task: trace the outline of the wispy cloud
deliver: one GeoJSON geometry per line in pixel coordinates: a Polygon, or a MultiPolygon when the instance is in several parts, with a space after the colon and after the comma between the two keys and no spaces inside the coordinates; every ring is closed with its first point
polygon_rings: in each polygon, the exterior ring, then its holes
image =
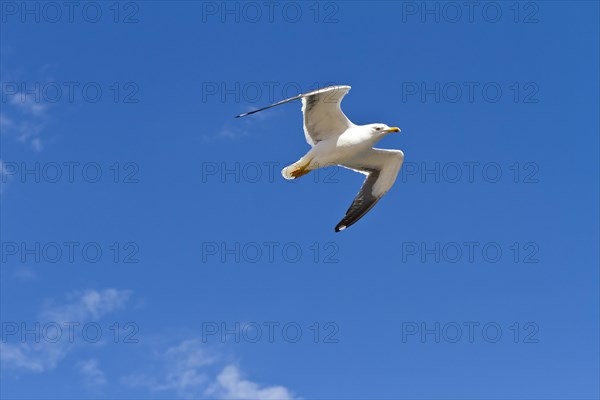
{"type": "Polygon", "coordinates": [[[20,266],[16,268],[14,272],[14,276],[18,279],[25,282],[30,281],[37,279],[37,275],[34,271],[29,268],[25,266],[20,266]]]}
{"type": "Polygon", "coordinates": [[[286,388],[282,386],[270,386],[262,387],[256,383],[243,378],[237,366],[231,365],[227,365],[216,378],[216,383],[208,390],[207,394],[213,395],[223,399],[248,399],[271,400],[283,400],[294,399],[293,394],[286,388]]]}
{"type": "Polygon", "coordinates": [[[56,306],[51,303],[47,304],[43,309],[40,315],[42,319],[47,321],[64,322],[92,320],[98,320],[110,313],[114,312],[123,308],[130,297],[131,292],[127,290],[119,290],[110,288],[98,291],[98,290],[77,291],[72,293],[67,296],[70,302],[65,304],[56,306]]]}
{"type": "Polygon", "coordinates": [[[101,386],[106,384],[107,382],[104,372],[99,368],[98,361],[95,359],[89,359],[84,361],[78,362],[76,366],[83,378],[84,382],[87,386],[101,386]]]}
{"type": "Polygon", "coordinates": [[[36,86],[36,89],[26,93],[22,92],[3,93],[3,97],[8,99],[0,116],[0,132],[4,135],[13,137],[19,142],[25,143],[31,146],[34,151],[39,152],[43,149],[41,134],[45,129],[49,121],[48,111],[51,105],[43,99],[40,86],[36,86]]]}
{"type": "Polygon", "coordinates": [[[12,113],[13,117],[9,117],[5,112],[0,115],[0,130],[4,136],[12,136],[19,142],[29,144],[35,152],[39,152],[42,148],[42,144],[40,136],[46,125],[46,117],[42,118],[24,115],[19,116],[12,113]]]}
{"type": "MultiPolygon", "coordinates": [[[[90,290],[69,295],[70,302],[59,306],[48,305],[40,311],[38,323],[42,324],[52,322],[61,326],[65,323],[99,320],[108,314],[122,308],[129,297],[129,291],[124,291],[113,289],[99,290],[90,290]]],[[[53,343],[49,341],[33,339],[29,341],[14,343],[0,343],[0,360],[3,368],[27,372],[42,372],[54,369],[78,343],[71,343],[65,339],[53,343]]]]}
{"type": "MultiPolygon", "coordinates": [[[[8,181],[11,177],[11,176],[7,174],[6,167],[6,166],[2,159],[0,159],[0,194],[2,194],[8,181]]],[[[0,117],[1,119],[1,114],[0,117]]]]}
{"type": "Polygon", "coordinates": [[[235,129],[231,127],[227,126],[225,126],[217,133],[216,138],[223,139],[234,140],[238,140],[242,138],[243,137],[248,135],[248,132],[244,130],[240,129],[235,129]]]}
{"type": "MultiPolygon", "coordinates": [[[[223,355],[210,348],[194,335],[167,346],[153,343],[151,350],[140,353],[140,357],[150,357],[151,362],[141,362],[135,360],[136,371],[121,379],[120,383],[126,386],[144,389],[152,393],[183,398],[248,399],[263,400],[286,400],[295,398],[290,389],[277,385],[272,386],[256,383],[244,377],[239,367],[224,359],[223,355]]],[[[51,300],[39,312],[39,323],[52,322],[62,325],[66,322],[83,322],[97,321],[122,309],[129,304],[131,291],[110,288],[102,290],[90,290],[71,293],[67,297],[67,301],[57,305],[51,300]]],[[[0,360],[3,370],[15,371],[19,373],[43,373],[57,368],[66,357],[72,353],[79,344],[62,340],[52,343],[42,340],[34,340],[22,342],[13,337],[14,342],[0,342],[0,360]]],[[[86,358],[74,364],[85,386],[98,389],[108,384],[108,379],[97,358],[86,358]]]]}
{"type": "MultiPolygon", "coordinates": [[[[261,123],[273,117],[279,111],[275,109],[263,112],[257,113],[247,117],[235,119],[234,120],[232,115],[232,121],[227,121],[218,129],[214,135],[203,134],[202,137],[206,143],[210,143],[214,141],[223,140],[238,141],[248,136],[253,132],[259,132],[261,123]]],[[[250,111],[256,108],[252,108],[247,110],[250,111]]]]}
{"type": "Polygon", "coordinates": [[[26,343],[21,343],[17,345],[1,342],[0,345],[0,360],[3,369],[16,369],[29,372],[42,372],[54,368],[56,364],[62,357],[50,347],[46,348],[31,346],[26,343]]]}
{"type": "Polygon", "coordinates": [[[159,365],[163,368],[134,374],[124,378],[123,382],[130,386],[144,387],[154,392],[161,391],[184,398],[208,398],[229,399],[284,400],[295,398],[291,392],[283,386],[271,386],[261,387],[258,383],[243,379],[238,367],[234,365],[223,365],[221,358],[207,349],[205,345],[198,339],[187,339],[159,354],[156,361],[153,365],[159,365]]]}
{"type": "Polygon", "coordinates": [[[11,129],[13,128],[14,124],[12,120],[5,115],[1,113],[0,114],[0,133],[5,134],[11,129]]]}
{"type": "Polygon", "coordinates": [[[31,141],[31,145],[33,149],[37,152],[39,152],[42,150],[42,146],[40,138],[33,138],[31,141]]]}
{"type": "MultiPolygon", "coordinates": [[[[23,93],[19,93],[11,97],[9,103],[13,105],[17,108],[21,110],[25,114],[31,116],[39,117],[43,117],[46,115],[46,111],[48,107],[48,104],[43,102],[39,99],[36,99],[36,96],[28,96],[23,93]]],[[[37,95],[39,98],[39,93],[37,95]]]]}

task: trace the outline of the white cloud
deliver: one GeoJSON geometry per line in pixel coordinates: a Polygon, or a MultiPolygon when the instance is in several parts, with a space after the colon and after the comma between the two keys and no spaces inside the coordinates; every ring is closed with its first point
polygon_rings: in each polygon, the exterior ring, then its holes
{"type": "Polygon", "coordinates": [[[225,140],[236,141],[241,139],[249,135],[248,131],[244,130],[241,126],[232,126],[228,123],[226,123],[218,130],[216,134],[212,135],[204,134],[200,135],[205,143],[211,143],[216,140],[225,140]]]}
{"type": "Polygon", "coordinates": [[[42,372],[54,369],[57,365],[66,355],[68,351],[68,347],[65,342],[50,343],[42,341],[38,341],[30,336],[30,342],[16,344],[6,343],[0,343],[0,361],[3,368],[11,369],[15,369],[27,372],[42,372]]]}
{"type": "Polygon", "coordinates": [[[243,379],[238,368],[233,365],[227,365],[216,378],[216,382],[209,390],[209,394],[213,394],[222,399],[244,399],[267,400],[284,400],[293,399],[294,397],[288,389],[282,386],[273,386],[261,387],[257,384],[251,381],[243,379]]]}
{"type": "Polygon", "coordinates": [[[5,134],[14,127],[14,122],[9,117],[2,113],[0,113],[0,133],[5,134]]]}
{"type": "MultiPolygon", "coordinates": [[[[130,292],[116,289],[106,289],[101,291],[89,290],[85,292],[72,294],[70,303],[59,306],[45,306],[39,316],[38,322],[40,326],[51,322],[57,324],[65,330],[59,340],[54,343],[41,337],[27,336],[25,342],[11,343],[0,343],[0,361],[4,368],[30,372],[42,372],[54,369],[78,343],[69,341],[68,329],[64,322],[75,322],[81,325],[91,321],[95,322],[110,313],[122,308],[128,299],[130,292]]],[[[35,322],[26,326],[29,330],[34,329],[35,322]]]]}
{"type": "Polygon", "coordinates": [[[49,352],[43,357],[39,358],[32,354],[35,350],[31,349],[31,345],[23,344],[19,346],[2,342],[0,345],[0,359],[3,368],[12,368],[24,370],[32,372],[42,372],[50,367],[53,368],[56,364],[56,360],[52,358],[52,354],[49,352]]]}
{"type": "Polygon", "coordinates": [[[40,138],[35,138],[31,140],[31,144],[33,148],[36,152],[40,152],[42,149],[41,141],[40,138]]]}
{"type": "Polygon", "coordinates": [[[14,274],[15,277],[22,281],[31,281],[37,279],[37,274],[29,268],[24,266],[20,266],[15,269],[14,274]]]}
{"type": "MultiPolygon", "coordinates": [[[[146,353],[153,357],[155,362],[143,363],[135,361],[136,366],[143,365],[141,370],[121,379],[121,383],[131,387],[141,387],[153,392],[159,392],[184,398],[252,399],[261,400],[286,400],[295,398],[291,392],[283,386],[265,386],[244,378],[238,367],[226,362],[198,339],[194,338],[185,340],[156,353],[146,353]]],[[[42,308],[39,317],[39,323],[54,322],[61,325],[65,322],[97,322],[102,318],[125,307],[129,300],[130,291],[113,289],[78,291],[68,296],[68,302],[60,305],[48,304],[42,308]]],[[[26,343],[18,342],[19,337],[15,337],[14,342],[0,343],[0,360],[3,369],[22,372],[40,373],[55,369],[78,345],[78,342],[71,343],[67,340],[69,335],[64,332],[63,339],[56,343],[40,340],[34,340],[30,334],[26,343]]],[[[75,365],[82,377],[84,385],[98,387],[107,384],[107,377],[95,358],[79,361],[75,365]]]]}
{"type": "Polygon", "coordinates": [[[282,386],[272,386],[262,387],[256,383],[242,378],[238,367],[231,365],[226,365],[219,374],[214,373],[220,369],[215,366],[220,362],[218,357],[208,351],[199,339],[183,340],[177,345],[169,348],[159,355],[157,362],[152,364],[163,367],[152,372],[138,373],[124,378],[123,382],[131,386],[145,387],[153,391],[166,391],[182,398],[211,398],[228,399],[285,400],[294,398],[290,391],[282,386]]]}
{"type": "Polygon", "coordinates": [[[165,353],[165,358],[179,369],[187,369],[201,367],[215,363],[216,357],[209,355],[207,351],[201,345],[198,339],[194,339],[192,340],[184,340],[179,345],[169,348],[165,353]]]}
{"type": "Polygon", "coordinates": [[[43,320],[56,322],[60,323],[65,322],[97,320],[103,317],[107,314],[117,311],[123,308],[128,300],[131,292],[127,290],[119,290],[110,288],[102,290],[89,290],[82,292],[74,292],[67,297],[71,300],[69,303],[59,306],[48,305],[44,307],[40,315],[43,320]]]}
{"type": "Polygon", "coordinates": [[[47,113],[50,106],[48,102],[44,101],[40,88],[37,85],[34,91],[25,93],[21,92],[15,93],[11,93],[0,117],[0,130],[3,135],[14,136],[17,141],[30,145],[34,151],[39,152],[42,150],[42,139],[39,137],[45,128],[49,120],[47,113]]]}
{"type": "Polygon", "coordinates": [[[166,364],[169,366],[166,374],[165,383],[159,385],[154,388],[157,390],[166,390],[173,389],[178,393],[182,395],[189,393],[205,384],[208,378],[205,374],[200,371],[200,368],[214,363],[215,358],[207,353],[197,340],[186,340],[178,345],[170,348],[165,352],[164,357],[166,364]]]}
{"type": "Polygon", "coordinates": [[[77,367],[84,380],[84,383],[89,386],[99,386],[103,385],[107,383],[104,372],[99,368],[97,359],[89,359],[84,361],[77,363],[77,367]]]}
{"type": "Polygon", "coordinates": [[[25,115],[15,120],[4,113],[0,115],[0,131],[3,135],[10,136],[14,136],[17,141],[30,144],[35,151],[40,151],[42,147],[41,139],[38,137],[44,129],[46,124],[46,118],[38,118],[25,115]]]}
{"type": "Polygon", "coordinates": [[[233,122],[228,121],[220,128],[214,136],[203,134],[202,137],[206,144],[216,140],[227,140],[236,141],[250,135],[250,131],[254,134],[259,134],[262,130],[261,123],[273,117],[279,110],[269,110],[267,111],[254,114],[250,116],[233,120],[233,122]]]}
{"type": "Polygon", "coordinates": [[[2,194],[6,185],[11,177],[7,174],[6,167],[5,163],[0,159],[0,194],[2,194]]]}
{"type": "Polygon", "coordinates": [[[44,117],[48,105],[40,100],[31,95],[25,96],[21,92],[11,97],[9,103],[20,109],[25,113],[33,116],[40,117],[44,117]]]}
{"type": "Polygon", "coordinates": [[[218,138],[233,140],[237,140],[243,137],[248,135],[249,134],[245,131],[241,129],[236,129],[229,127],[225,126],[227,127],[224,127],[218,132],[217,137],[218,138]]]}
{"type": "Polygon", "coordinates": [[[124,378],[123,382],[131,386],[139,386],[146,387],[153,391],[166,391],[173,392],[182,397],[196,397],[209,383],[209,378],[203,368],[213,364],[217,358],[213,355],[209,354],[207,350],[203,348],[199,340],[184,340],[180,344],[170,347],[165,351],[159,354],[159,362],[156,364],[164,367],[151,372],[139,373],[124,378]]]}

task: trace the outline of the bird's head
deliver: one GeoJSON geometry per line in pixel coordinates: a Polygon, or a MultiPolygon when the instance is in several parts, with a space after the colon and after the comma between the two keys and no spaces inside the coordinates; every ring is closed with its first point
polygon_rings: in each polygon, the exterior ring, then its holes
{"type": "Polygon", "coordinates": [[[376,123],[374,124],[366,125],[369,127],[371,134],[375,137],[382,137],[390,133],[394,132],[398,132],[402,131],[399,128],[395,127],[389,127],[388,125],[380,123],[376,123]]]}

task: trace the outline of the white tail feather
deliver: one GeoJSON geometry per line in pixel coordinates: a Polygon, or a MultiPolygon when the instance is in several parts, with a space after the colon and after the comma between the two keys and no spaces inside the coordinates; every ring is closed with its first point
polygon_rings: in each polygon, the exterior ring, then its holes
{"type": "Polygon", "coordinates": [[[297,179],[293,177],[291,173],[293,171],[298,167],[297,162],[286,167],[281,170],[281,173],[284,179],[289,180],[290,180],[297,179]]]}
{"type": "Polygon", "coordinates": [[[306,174],[312,170],[309,168],[311,163],[311,159],[305,156],[299,160],[292,164],[282,169],[281,173],[283,177],[287,180],[291,180],[296,179],[306,174]]]}

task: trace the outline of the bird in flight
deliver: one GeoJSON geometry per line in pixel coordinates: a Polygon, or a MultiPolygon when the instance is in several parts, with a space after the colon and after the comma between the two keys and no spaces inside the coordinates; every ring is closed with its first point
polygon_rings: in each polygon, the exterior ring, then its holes
{"type": "Polygon", "coordinates": [[[298,178],[313,170],[324,167],[338,165],[367,175],[362,187],[344,216],[335,228],[336,233],[354,224],[361,218],[389,191],[396,179],[403,162],[404,156],[403,151],[372,148],[381,138],[393,132],[400,132],[399,128],[380,123],[357,125],[351,122],[341,110],[341,100],[350,91],[351,86],[331,86],[296,96],[253,111],[236,116],[236,118],[247,116],[285,103],[300,99],[302,100],[303,123],[306,141],[313,148],[296,162],[284,168],[281,173],[285,179],[289,180],[298,178]]]}

